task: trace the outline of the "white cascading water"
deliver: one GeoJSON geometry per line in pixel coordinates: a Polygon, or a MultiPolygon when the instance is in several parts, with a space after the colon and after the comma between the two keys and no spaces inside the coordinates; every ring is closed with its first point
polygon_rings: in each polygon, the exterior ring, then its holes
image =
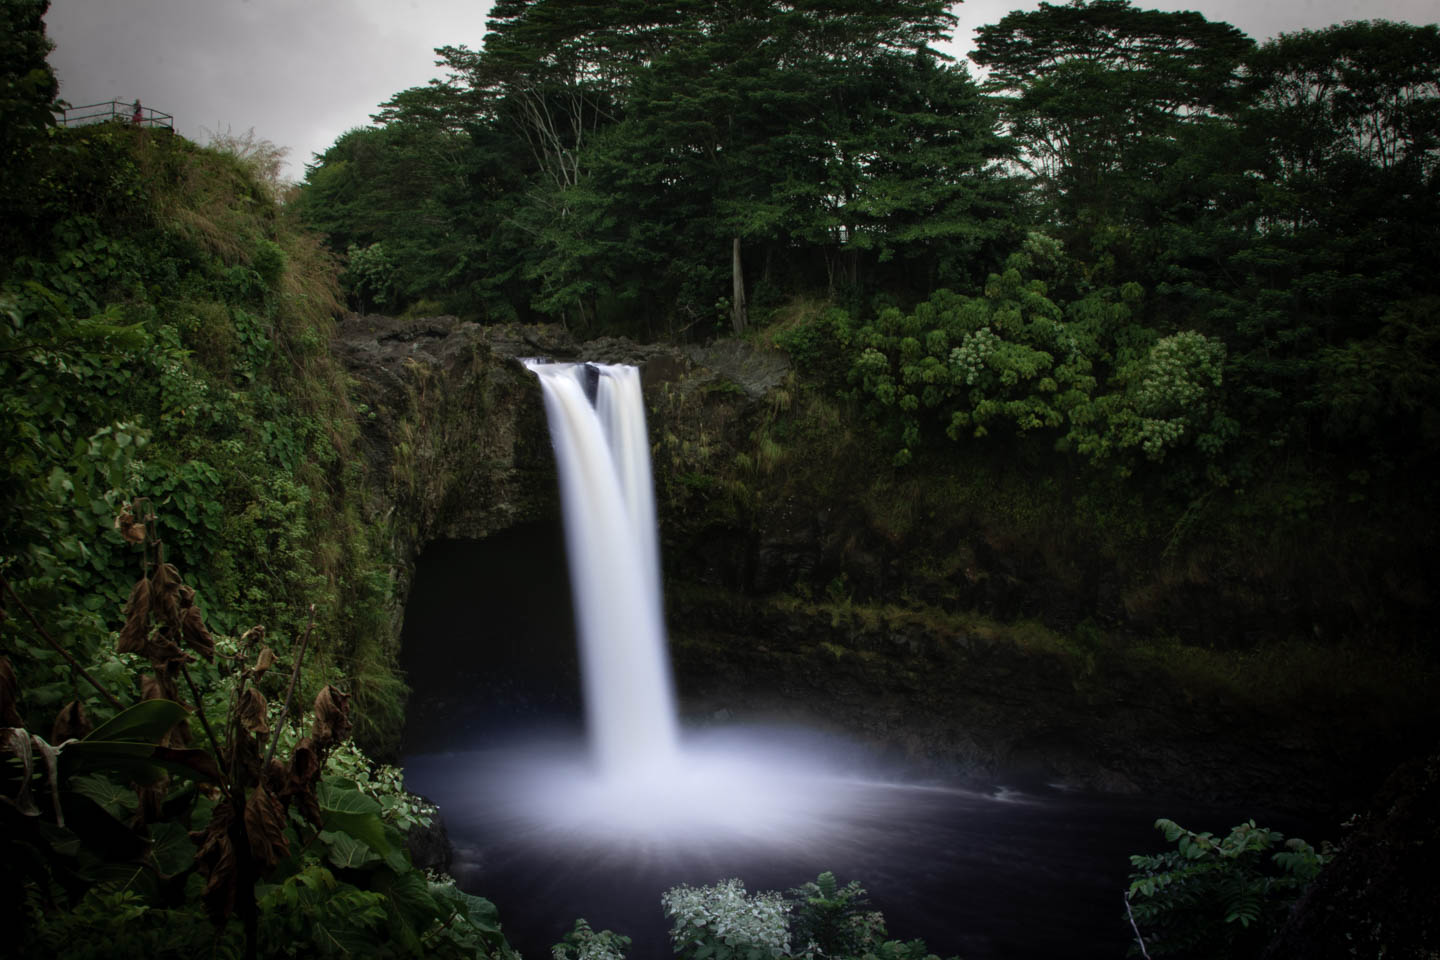
{"type": "Polygon", "coordinates": [[[673,770],[678,750],[678,731],[662,610],[655,510],[644,407],[638,369],[632,366],[526,363],[540,378],[557,461],[565,523],[568,562],[574,596],[589,737],[600,772],[608,778],[645,778],[673,770]],[[594,380],[594,404],[586,390],[586,377],[594,380]]]}

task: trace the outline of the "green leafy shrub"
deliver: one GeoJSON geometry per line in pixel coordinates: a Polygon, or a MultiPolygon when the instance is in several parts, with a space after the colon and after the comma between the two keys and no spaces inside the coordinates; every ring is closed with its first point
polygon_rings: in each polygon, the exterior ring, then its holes
{"type": "Polygon", "coordinates": [[[833,873],[825,871],[816,879],[790,891],[792,898],[790,928],[795,947],[792,955],[807,960],[836,957],[865,956],[886,940],[883,916],[877,911],[869,910],[864,890],[857,880],[840,886],[833,873]]]}
{"type": "Polygon", "coordinates": [[[608,930],[594,931],[584,918],[576,919],[573,929],[552,950],[552,960],[625,960],[632,939],[608,930]]]}
{"type": "Polygon", "coordinates": [[[1126,899],[1147,952],[1155,955],[1174,954],[1200,958],[1238,958],[1257,955],[1277,930],[1289,910],[1329,857],[1328,847],[1318,851],[1299,838],[1285,839],[1281,833],[1257,826],[1253,820],[1234,827],[1228,836],[1219,839],[1209,832],[1197,833],[1163,817],[1154,824],[1176,848],[1156,855],[1135,855],[1130,858],[1134,869],[1126,899]]]}

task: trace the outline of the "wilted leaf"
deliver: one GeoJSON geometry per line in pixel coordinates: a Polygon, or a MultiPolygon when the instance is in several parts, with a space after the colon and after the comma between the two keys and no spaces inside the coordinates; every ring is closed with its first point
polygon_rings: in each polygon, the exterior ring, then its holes
{"type": "Polygon", "coordinates": [[[163,628],[152,635],[142,652],[151,662],[155,668],[160,669],[167,667],[170,663],[194,661],[181,650],[172,637],[169,628],[163,628]]]}
{"type": "Polygon", "coordinates": [[[160,813],[163,800],[168,790],[168,777],[162,777],[154,783],[136,786],[135,790],[138,802],[136,812],[132,820],[132,826],[138,827],[161,820],[160,813]]]}
{"type": "Polygon", "coordinates": [[[31,782],[34,766],[30,735],[26,730],[17,726],[0,729],[0,751],[11,754],[20,761],[20,783],[18,791],[12,802],[21,813],[27,816],[38,816],[40,811],[31,797],[31,782]]]}
{"type": "Polygon", "coordinates": [[[314,795],[313,791],[307,790],[292,794],[289,799],[296,809],[312,826],[319,827],[323,826],[324,821],[323,814],[314,795]]]}
{"type": "Polygon", "coordinates": [[[178,685],[173,678],[162,672],[159,676],[148,674],[142,675],[140,680],[142,700],[155,700],[178,701],[178,685]]]}
{"type": "Polygon", "coordinates": [[[311,733],[311,738],[319,748],[325,749],[344,738],[350,730],[348,697],[332,685],[327,685],[316,696],[313,707],[314,717],[311,733]]]}
{"type": "Polygon", "coordinates": [[[18,684],[10,659],[5,656],[0,656],[0,725],[19,728],[24,726],[22,718],[19,716],[17,707],[19,696],[18,684]]]}
{"type": "Polygon", "coordinates": [[[253,687],[248,687],[241,696],[238,706],[238,712],[242,725],[252,733],[271,733],[267,720],[268,705],[263,695],[253,687]]]}
{"type": "Polygon", "coordinates": [[[178,749],[162,746],[155,748],[153,759],[179,775],[218,784],[222,782],[222,774],[211,755],[207,751],[196,749],[178,749]]]}
{"type": "Polygon", "coordinates": [[[256,660],[253,670],[254,678],[258,680],[276,663],[277,659],[273,651],[269,646],[264,646],[261,650],[256,660]]]}
{"type": "Polygon", "coordinates": [[[93,728],[82,703],[78,700],[72,701],[62,708],[52,728],[51,743],[62,744],[69,739],[81,739],[88,735],[93,728]]]}
{"type": "Polygon", "coordinates": [[[247,799],[244,818],[252,856],[267,867],[272,867],[288,853],[288,841],[284,833],[286,819],[284,805],[262,784],[253,790],[247,799]]]}
{"type": "Polygon", "coordinates": [[[242,727],[237,732],[231,744],[232,754],[228,759],[226,769],[237,770],[247,782],[258,782],[263,772],[263,760],[256,737],[242,727]]]}
{"type": "Polygon", "coordinates": [[[179,591],[181,580],[178,570],[173,564],[163,563],[157,567],[151,579],[151,603],[156,615],[165,625],[177,632],[181,629],[181,613],[179,599],[179,591]]]}
{"type": "Polygon", "coordinates": [[[261,625],[257,625],[244,632],[241,636],[240,641],[241,647],[262,641],[266,633],[265,627],[261,625]]]}
{"type": "Polygon", "coordinates": [[[211,821],[205,831],[190,834],[191,840],[201,844],[195,855],[195,861],[207,881],[202,896],[212,923],[221,927],[234,909],[238,871],[233,842],[228,832],[233,819],[233,811],[228,801],[215,806],[211,821]]]}
{"type": "Polygon", "coordinates": [[[204,623],[199,608],[194,606],[187,606],[182,615],[182,634],[185,644],[208,661],[213,661],[214,655],[214,645],[213,640],[204,623]]]}
{"type": "Polygon", "coordinates": [[[132,543],[142,543],[146,536],[146,528],[132,513],[133,507],[126,502],[114,522],[115,529],[119,531],[126,540],[132,543]]]}
{"type": "Polygon", "coordinates": [[[116,652],[124,653],[139,652],[144,649],[149,630],[149,620],[151,604],[151,588],[150,581],[142,578],[133,587],[125,609],[126,622],[120,633],[116,652]]]}
{"type": "Polygon", "coordinates": [[[46,781],[51,798],[57,825],[62,827],[66,826],[62,808],[59,781],[59,761],[60,751],[37,735],[32,734],[30,738],[33,749],[44,761],[46,781]]]}
{"type": "Polygon", "coordinates": [[[293,752],[290,771],[291,780],[296,783],[309,784],[317,777],[321,769],[321,764],[309,738],[302,738],[296,746],[293,752]]]}

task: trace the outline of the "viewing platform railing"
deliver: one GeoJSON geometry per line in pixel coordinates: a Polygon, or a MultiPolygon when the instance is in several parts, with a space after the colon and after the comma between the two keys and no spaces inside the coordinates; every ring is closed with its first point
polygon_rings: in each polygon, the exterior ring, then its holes
{"type": "Polygon", "coordinates": [[[173,130],[173,116],[142,105],[137,115],[136,106],[133,101],[112,100],[86,105],[69,107],[57,118],[62,126],[77,126],[108,122],[132,123],[136,125],[173,130]]]}

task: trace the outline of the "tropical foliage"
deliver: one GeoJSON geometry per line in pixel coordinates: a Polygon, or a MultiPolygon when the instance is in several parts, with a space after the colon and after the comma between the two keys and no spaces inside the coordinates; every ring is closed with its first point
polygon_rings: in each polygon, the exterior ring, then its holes
{"type": "Polygon", "coordinates": [[[1253,819],[1237,826],[1224,838],[1188,830],[1163,817],[1154,825],[1176,849],[1153,855],[1132,855],[1132,881],[1125,896],[1141,949],[1154,956],[1173,954],[1196,958],[1237,958],[1259,956],[1296,901],[1330,856],[1328,844],[1319,852],[1298,837],[1286,840],[1280,832],[1256,826],[1253,819]]]}

